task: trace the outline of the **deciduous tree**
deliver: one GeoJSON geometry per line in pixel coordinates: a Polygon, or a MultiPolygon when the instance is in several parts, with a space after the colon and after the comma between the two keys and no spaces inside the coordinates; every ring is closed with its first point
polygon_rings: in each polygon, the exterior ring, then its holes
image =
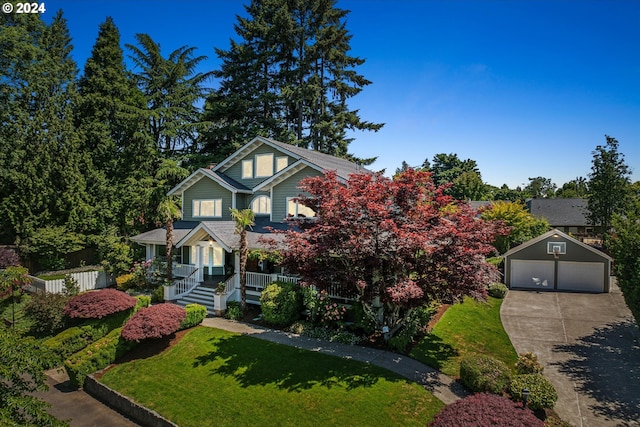
{"type": "Polygon", "coordinates": [[[504,253],[511,248],[542,234],[548,230],[549,226],[548,222],[544,219],[536,218],[528,212],[524,204],[518,202],[496,201],[489,206],[481,210],[481,217],[486,220],[493,221],[501,221],[511,229],[507,235],[497,235],[494,245],[500,254],[504,253]]]}
{"type": "Polygon", "coordinates": [[[415,307],[434,301],[449,302],[457,301],[468,295],[481,299],[487,294],[484,286],[498,279],[496,268],[485,261],[485,256],[495,251],[491,244],[497,234],[507,232],[501,224],[477,218],[474,210],[465,203],[456,203],[452,197],[444,194],[445,187],[436,187],[427,172],[417,172],[409,168],[391,180],[379,174],[353,174],[345,184],[332,171],[322,177],[305,178],[300,185],[306,195],[299,198],[299,202],[318,212],[318,219],[297,222],[302,231],[288,230],[282,253],[283,263],[289,271],[299,274],[306,283],[327,290],[333,285],[338,285],[346,296],[357,297],[368,315],[381,327],[385,325],[389,328],[389,338],[399,331],[415,307]]]}

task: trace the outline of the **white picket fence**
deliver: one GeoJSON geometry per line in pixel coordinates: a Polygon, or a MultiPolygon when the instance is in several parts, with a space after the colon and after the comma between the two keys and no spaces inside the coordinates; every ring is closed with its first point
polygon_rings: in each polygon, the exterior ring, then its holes
{"type": "MultiPolygon", "coordinates": [[[[80,293],[90,290],[105,288],[115,283],[114,278],[108,275],[103,271],[88,271],[86,272],[70,273],[70,276],[76,280],[79,288],[80,293]]],[[[32,285],[40,290],[43,290],[49,293],[62,293],[64,289],[64,279],[45,280],[30,276],[33,281],[32,285]]]]}

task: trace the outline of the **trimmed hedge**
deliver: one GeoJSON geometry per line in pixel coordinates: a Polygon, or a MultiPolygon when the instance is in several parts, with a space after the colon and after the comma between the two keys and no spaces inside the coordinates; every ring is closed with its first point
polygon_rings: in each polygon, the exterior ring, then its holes
{"type": "Polygon", "coordinates": [[[542,374],[543,370],[544,370],[543,366],[539,363],[536,355],[530,352],[520,354],[515,366],[517,374],[542,374]]]}
{"type": "Polygon", "coordinates": [[[181,323],[186,319],[186,312],[184,308],[171,303],[161,303],[139,311],[130,318],[122,329],[122,337],[127,340],[138,342],[145,339],[154,338],[159,338],[173,334],[180,329],[181,323]]]}
{"type": "Polygon", "coordinates": [[[545,423],[534,415],[532,411],[523,409],[521,405],[512,401],[505,397],[492,394],[480,393],[459,400],[445,407],[428,426],[433,427],[459,427],[463,426],[486,427],[504,426],[517,427],[543,427],[545,423]]]}
{"type": "Polygon", "coordinates": [[[185,306],[186,315],[185,319],[181,322],[180,326],[180,330],[187,329],[199,325],[206,318],[207,312],[207,308],[202,305],[193,303],[185,306]]]}
{"type": "Polygon", "coordinates": [[[509,385],[511,378],[511,371],[504,362],[485,355],[473,355],[462,359],[460,365],[460,380],[467,388],[474,392],[487,392],[495,394],[501,394],[509,385]]]}
{"type": "Polygon", "coordinates": [[[545,378],[540,374],[526,374],[524,375],[516,375],[512,380],[510,388],[510,393],[513,399],[517,401],[521,400],[521,393],[522,389],[527,388],[530,393],[528,405],[533,411],[545,408],[552,409],[557,401],[558,396],[554,386],[545,378]]]}
{"type": "Polygon", "coordinates": [[[135,343],[128,341],[121,337],[122,328],[116,328],[104,337],[88,346],[83,350],[75,354],[64,362],[66,370],[69,376],[71,385],[77,388],[82,386],[87,375],[105,368],[135,346],[135,343]]]}
{"type": "Polygon", "coordinates": [[[137,300],[124,292],[109,288],[96,291],[90,291],[71,298],[67,303],[65,310],[65,315],[72,318],[95,318],[99,319],[109,315],[127,310],[136,306],[137,300]]]}
{"type": "Polygon", "coordinates": [[[86,321],[80,325],[69,328],[61,332],[57,335],[44,341],[43,344],[52,354],[52,360],[47,364],[49,368],[59,366],[67,358],[73,354],[81,350],[91,343],[103,337],[114,329],[122,327],[129,317],[141,308],[148,307],[150,299],[148,296],[140,296],[135,298],[136,306],[132,309],[113,314],[102,319],[91,319],[86,321]]]}
{"type": "Polygon", "coordinates": [[[292,324],[295,320],[299,319],[303,307],[302,300],[302,294],[299,285],[280,281],[276,281],[267,286],[262,293],[260,297],[262,315],[265,322],[269,323],[276,326],[287,326],[292,324]]]}
{"type": "Polygon", "coordinates": [[[508,291],[508,290],[507,286],[501,283],[492,283],[488,288],[488,295],[494,298],[503,299],[508,291]]]}

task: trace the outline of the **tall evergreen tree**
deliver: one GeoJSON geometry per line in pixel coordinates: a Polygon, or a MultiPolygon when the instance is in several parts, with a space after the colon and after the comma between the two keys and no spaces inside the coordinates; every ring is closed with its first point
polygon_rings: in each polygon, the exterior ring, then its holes
{"type": "Polygon", "coordinates": [[[82,231],[91,226],[93,211],[87,192],[83,172],[87,166],[87,158],[74,124],[73,112],[78,100],[76,85],[77,66],[71,57],[71,40],[65,20],[60,11],[48,26],[36,15],[4,14],[0,16],[0,45],[3,53],[0,62],[0,79],[3,107],[1,115],[0,146],[2,152],[0,198],[0,227],[6,240],[29,236],[38,228],[50,225],[67,225],[72,231],[82,231]]]}
{"type": "Polygon", "coordinates": [[[183,46],[171,52],[167,58],[162,57],[160,46],[148,34],[136,34],[137,46],[126,44],[132,53],[131,58],[139,69],[135,75],[136,81],[146,100],[145,112],[149,131],[157,149],[163,157],[170,158],[182,153],[191,151],[199,132],[203,129],[202,115],[196,104],[207,96],[207,90],[202,86],[212,73],[196,72],[196,68],[207,56],[193,56],[196,48],[183,46]]]}
{"type": "Polygon", "coordinates": [[[152,176],[155,153],[150,136],[144,133],[144,116],[139,112],[145,108],[144,98],[128,74],[124,64],[119,32],[112,18],[108,17],[100,26],[98,35],[91,54],[85,65],[84,73],[79,82],[81,98],[77,112],[78,125],[84,136],[86,148],[90,151],[93,167],[88,170],[89,175],[88,180],[97,212],[97,231],[104,231],[110,225],[116,225],[120,232],[126,233],[129,227],[127,220],[131,215],[130,211],[135,204],[128,196],[136,194],[143,178],[152,176]]]}
{"type": "Polygon", "coordinates": [[[588,216],[590,223],[598,227],[601,233],[605,235],[610,231],[614,214],[624,214],[629,202],[630,171],[624,160],[624,155],[618,151],[619,143],[615,138],[605,135],[606,145],[598,145],[593,152],[592,166],[588,184],[589,191],[588,200],[588,216]]]}
{"type": "Polygon", "coordinates": [[[347,130],[379,130],[383,125],[361,120],[357,110],[348,109],[348,101],[370,83],[354,69],[365,61],[349,54],[351,36],[345,27],[348,11],[336,8],[334,0],[253,0],[246,8],[248,18],[239,17],[235,29],[241,41],[231,41],[230,50],[216,50],[223,63],[215,75],[222,80],[219,90],[207,101],[207,118],[215,124],[204,137],[204,150],[210,152],[217,150],[229,151],[231,146],[236,146],[256,135],[262,135],[341,157],[349,157],[347,130]]]}

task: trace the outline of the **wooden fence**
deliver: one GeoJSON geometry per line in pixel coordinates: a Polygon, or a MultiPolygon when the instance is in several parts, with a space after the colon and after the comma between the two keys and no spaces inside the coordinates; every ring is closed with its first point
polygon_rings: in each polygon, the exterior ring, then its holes
{"type": "MultiPolygon", "coordinates": [[[[90,290],[105,288],[114,284],[115,282],[114,278],[108,275],[103,271],[88,271],[86,272],[70,273],[70,276],[76,280],[81,293],[90,290]]],[[[31,286],[41,291],[45,291],[51,293],[61,293],[64,289],[64,279],[46,280],[31,276],[29,276],[33,281],[31,286]]]]}

